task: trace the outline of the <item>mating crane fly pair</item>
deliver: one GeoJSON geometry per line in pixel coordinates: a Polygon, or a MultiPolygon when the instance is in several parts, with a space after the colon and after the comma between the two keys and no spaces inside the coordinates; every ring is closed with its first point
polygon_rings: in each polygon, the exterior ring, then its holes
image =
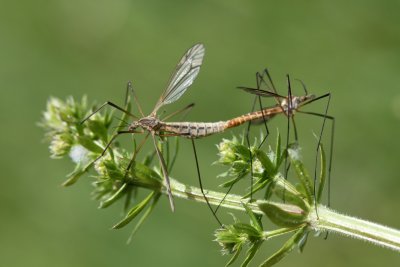
{"type": "MultiPolygon", "coordinates": [[[[293,116],[295,110],[304,105],[311,102],[316,98],[312,95],[308,95],[299,97],[295,96],[282,97],[275,92],[266,91],[259,89],[243,88],[247,91],[262,96],[274,96],[278,101],[278,105],[268,108],[264,108],[259,111],[252,112],[229,120],[216,122],[166,122],[159,119],[156,112],[163,106],[174,102],[180,98],[193,82],[198,74],[204,57],[205,49],[203,44],[196,44],[186,52],[178,64],[165,90],[156,104],[152,112],[145,117],[135,95],[134,99],[142,116],[141,118],[137,117],[127,110],[111,102],[106,102],[82,121],[83,123],[105,106],[109,105],[121,111],[135,120],[129,125],[127,130],[119,131],[114,135],[106,146],[100,157],[104,155],[106,151],[117,136],[124,134],[147,133],[146,137],[135,152],[126,171],[128,172],[135,158],[138,151],[150,134],[153,141],[156,152],[159,159],[165,182],[170,203],[171,209],[174,210],[174,205],[166,163],[157,145],[156,136],[162,137],[173,136],[181,136],[191,139],[196,158],[196,164],[201,191],[208,205],[216,218],[215,213],[207,199],[203,191],[194,143],[194,139],[222,132],[230,128],[235,127],[247,122],[264,120],[266,121],[278,114],[282,113],[289,117],[293,116]]],[[[167,117],[167,119],[178,113],[176,112],[167,117]]],[[[185,109],[192,107],[194,105],[189,105],[185,109]]],[[[127,88],[131,88],[130,82],[127,88]]]]}

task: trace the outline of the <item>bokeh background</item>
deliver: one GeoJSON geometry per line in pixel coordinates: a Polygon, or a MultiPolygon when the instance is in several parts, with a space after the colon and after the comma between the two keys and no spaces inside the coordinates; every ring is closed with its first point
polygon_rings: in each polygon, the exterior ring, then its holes
{"type": "MultiPolygon", "coordinates": [[[[108,99],[122,104],[126,81],[132,80],[144,109],[149,112],[161,93],[178,59],[193,43],[202,42],[206,47],[206,56],[200,74],[190,90],[167,110],[174,110],[194,101],[197,105],[185,119],[196,121],[211,121],[225,119],[249,111],[253,98],[234,88],[240,85],[255,86],[255,71],[269,67],[281,93],[286,94],[285,77],[286,73],[305,82],[309,90],[318,95],[329,92],[333,95],[329,113],[337,119],[332,180],[332,207],[341,212],[400,228],[399,202],[400,100],[400,1],[128,1],[66,1],[3,1],[0,10],[0,39],[1,147],[0,211],[0,266],[222,266],[229,258],[221,256],[212,234],[217,225],[204,205],[176,200],[177,210],[171,214],[165,197],[129,246],[125,242],[133,226],[118,231],[109,229],[121,217],[121,207],[117,205],[107,210],[97,210],[97,202],[90,200],[91,178],[85,177],[70,189],[59,186],[74,166],[67,160],[50,160],[42,129],[36,125],[49,97],[88,96],[90,101],[103,102],[108,99]]],[[[400,258],[397,253],[340,236],[330,235],[328,240],[311,237],[303,254],[294,252],[282,261],[279,266],[392,266],[400,263],[400,258]]],[[[210,164],[217,159],[215,145],[224,137],[231,137],[231,132],[197,141],[204,183],[207,188],[216,188],[215,176],[225,169],[210,164]]],[[[318,132],[321,120],[298,114],[297,120],[305,158],[313,158],[315,147],[313,132],[318,132]]],[[[173,176],[190,184],[197,185],[190,143],[183,139],[179,157],[173,176]]],[[[265,244],[253,263],[259,263],[277,249],[286,239],[279,239],[265,244]]],[[[285,123],[282,117],[270,123],[271,133],[285,123]]],[[[311,111],[323,112],[325,103],[306,107],[311,111]]],[[[226,222],[231,221],[225,210],[220,213],[226,222]]],[[[297,82],[294,91],[301,95],[301,88],[297,82]]]]}

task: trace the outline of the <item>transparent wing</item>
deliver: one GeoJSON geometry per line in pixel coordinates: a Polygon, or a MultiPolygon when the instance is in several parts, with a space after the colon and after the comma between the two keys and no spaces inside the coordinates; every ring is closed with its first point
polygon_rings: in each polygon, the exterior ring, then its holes
{"type": "Polygon", "coordinates": [[[196,44],[186,52],[184,56],[181,59],[172,75],[167,87],[154,108],[153,113],[154,113],[162,106],[173,102],[179,99],[193,82],[197,76],[199,72],[203,59],[205,53],[205,49],[203,44],[196,44]]]}

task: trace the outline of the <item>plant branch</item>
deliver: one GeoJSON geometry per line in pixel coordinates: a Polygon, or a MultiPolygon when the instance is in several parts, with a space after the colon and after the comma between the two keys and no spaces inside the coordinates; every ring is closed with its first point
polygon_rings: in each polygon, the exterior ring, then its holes
{"type": "MultiPolygon", "coordinates": [[[[260,214],[260,215],[264,214],[258,205],[267,201],[263,200],[255,200],[253,199],[250,203],[250,198],[243,198],[242,196],[233,194],[227,194],[223,192],[220,192],[209,190],[204,189],[204,192],[210,204],[212,205],[224,207],[230,209],[236,210],[245,211],[243,204],[245,204],[251,209],[253,213],[260,214]]],[[[202,203],[206,203],[199,187],[192,186],[181,183],[175,179],[171,178],[170,179],[172,195],[182,199],[191,200],[202,203]]],[[[266,202],[273,203],[280,206],[283,210],[292,211],[299,208],[297,206],[271,201],[266,202]]],[[[162,193],[166,195],[166,190],[163,186],[162,193]]]]}
{"type": "Polygon", "coordinates": [[[352,217],[338,213],[324,206],[320,205],[318,207],[318,217],[315,212],[310,212],[309,217],[311,223],[310,228],[316,231],[328,231],[344,235],[350,237],[363,240],[374,244],[400,252],[400,231],[398,230],[381,225],[357,218],[352,217]]]}
{"type": "MultiPolygon", "coordinates": [[[[344,235],[350,237],[362,240],[400,252],[400,231],[375,223],[341,214],[322,205],[318,205],[318,216],[315,210],[311,210],[308,217],[309,228],[316,232],[328,231],[344,235]]],[[[243,198],[242,196],[231,194],[225,195],[224,193],[208,190],[204,191],[211,205],[219,205],[222,199],[224,200],[221,206],[230,209],[245,211],[242,203],[244,203],[251,209],[253,213],[259,214],[263,214],[258,205],[267,201],[263,200],[256,200],[249,203],[249,198],[243,198]]],[[[173,196],[189,200],[193,200],[197,202],[206,203],[202,194],[199,188],[181,183],[174,179],[171,179],[171,187],[173,196]]],[[[277,202],[268,201],[288,211],[292,211],[297,208],[296,206],[277,202]]],[[[293,229],[288,230],[284,229],[284,233],[293,231],[293,229]]]]}

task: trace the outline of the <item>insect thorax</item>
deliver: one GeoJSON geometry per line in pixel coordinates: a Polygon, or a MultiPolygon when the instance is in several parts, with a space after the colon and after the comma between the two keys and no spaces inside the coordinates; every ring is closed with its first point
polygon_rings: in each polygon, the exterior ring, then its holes
{"type": "Polygon", "coordinates": [[[154,117],[143,117],[145,118],[141,118],[138,122],[138,125],[144,129],[150,131],[157,131],[160,127],[160,120],[154,117]]]}
{"type": "Polygon", "coordinates": [[[289,105],[289,100],[290,99],[286,98],[281,101],[281,106],[286,114],[289,115],[289,116],[294,114],[300,106],[301,107],[306,102],[315,98],[315,96],[313,95],[306,95],[304,96],[292,96],[290,106],[289,105]]]}

